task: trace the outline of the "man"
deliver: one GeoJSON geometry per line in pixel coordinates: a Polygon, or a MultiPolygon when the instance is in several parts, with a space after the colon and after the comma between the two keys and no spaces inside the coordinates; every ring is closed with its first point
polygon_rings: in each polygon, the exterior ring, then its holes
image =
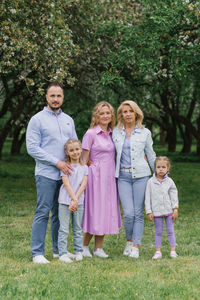
{"type": "Polygon", "coordinates": [[[61,184],[60,170],[67,174],[71,168],[65,161],[64,144],[71,138],[77,138],[73,118],[62,112],[61,107],[63,103],[64,97],[63,89],[60,84],[54,82],[48,86],[46,95],[47,105],[44,109],[33,116],[28,125],[26,136],[27,151],[36,161],[35,173],[37,192],[37,204],[32,226],[31,245],[31,249],[34,263],[49,263],[44,254],[46,231],[49,217],[49,213],[51,210],[51,229],[53,253],[53,258],[58,257],[58,232],[59,228],[58,211],[58,197],[61,184]]]}

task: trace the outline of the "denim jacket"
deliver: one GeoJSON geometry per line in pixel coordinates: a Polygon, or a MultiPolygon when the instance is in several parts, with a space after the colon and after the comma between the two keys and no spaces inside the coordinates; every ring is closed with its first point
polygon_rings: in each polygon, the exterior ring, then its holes
{"type": "MultiPolygon", "coordinates": [[[[136,126],[135,130],[131,133],[130,142],[131,154],[130,152],[131,160],[132,178],[138,178],[147,176],[151,175],[150,166],[153,171],[154,169],[154,163],[156,155],[152,147],[153,143],[150,130],[145,128],[141,129],[136,126]],[[147,162],[145,158],[145,154],[149,161],[147,162]]],[[[126,133],[124,128],[120,128],[116,127],[113,131],[112,137],[115,145],[116,151],[116,168],[115,177],[119,177],[120,166],[120,162],[121,158],[123,145],[125,138],[126,133]]]]}

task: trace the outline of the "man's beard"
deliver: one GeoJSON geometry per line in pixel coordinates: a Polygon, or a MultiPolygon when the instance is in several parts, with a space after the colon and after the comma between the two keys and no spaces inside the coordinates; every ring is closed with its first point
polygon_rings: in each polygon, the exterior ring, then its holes
{"type": "Polygon", "coordinates": [[[58,111],[59,110],[61,106],[57,107],[53,107],[49,105],[50,109],[53,111],[58,111]]]}

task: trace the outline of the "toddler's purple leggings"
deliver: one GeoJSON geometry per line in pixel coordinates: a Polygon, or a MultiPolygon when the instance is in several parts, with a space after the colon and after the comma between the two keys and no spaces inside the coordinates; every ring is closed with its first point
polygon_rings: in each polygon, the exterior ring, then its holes
{"type": "Polygon", "coordinates": [[[170,246],[171,247],[175,247],[176,243],[176,241],[174,231],[174,223],[171,217],[172,217],[171,214],[170,216],[158,217],[154,217],[155,231],[155,245],[156,249],[159,248],[161,248],[162,239],[163,227],[163,219],[165,219],[166,227],[166,231],[168,235],[168,239],[170,246]]]}

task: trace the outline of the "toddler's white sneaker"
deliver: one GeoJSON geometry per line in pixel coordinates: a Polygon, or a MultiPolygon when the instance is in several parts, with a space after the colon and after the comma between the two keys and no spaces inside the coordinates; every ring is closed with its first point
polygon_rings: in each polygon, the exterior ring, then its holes
{"type": "Polygon", "coordinates": [[[83,257],[90,257],[91,259],[92,255],[93,254],[91,254],[88,246],[83,246],[83,252],[82,253],[83,257]]]}
{"type": "Polygon", "coordinates": [[[72,261],[68,256],[67,254],[63,254],[63,255],[59,257],[59,261],[60,260],[67,263],[71,263],[72,261]]]}
{"type": "Polygon", "coordinates": [[[51,263],[42,255],[37,255],[33,257],[33,263],[44,264],[46,264],[51,263]]]}
{"type": "Polygon", "coordinates": [[[82,252],[77,252],[75,256],[76,261],[80,261],[84,259],[83,258],[82,252]]]}
{"type": "Polygon", "coordinates": [[[108,255],[106,254],[102,248],[97,248],[95,252],[94,250],[94,256],[96,256],[102,258],[108,258],[108,255]]]}
{"type": "Polygon", "coordinates": [[[161,251],[156,251],[153,256],[152,259],[154,260],[161,259],[162,258],[162,254],[161,251]]]}
{"type": "Polygon", "coordinates": [[[178,253],[177,255],[176,251],[171,251],[170,253],[170,257],[173,258],[177,258],[178,257],[178,253]]]}
{"type": "Polygon", "coordinates": [[[132,247],[130,254],[127,256],[134,258],[139,258],[139,249],[135,247],[132,247]]]}
{"type": "Polygon", "coordinates": [[[129,241],[127,241],[125,248],[123,252],[123,255],[128,256],[130,254],[131,250],[133,247],[133,242],[129,241]]]}

